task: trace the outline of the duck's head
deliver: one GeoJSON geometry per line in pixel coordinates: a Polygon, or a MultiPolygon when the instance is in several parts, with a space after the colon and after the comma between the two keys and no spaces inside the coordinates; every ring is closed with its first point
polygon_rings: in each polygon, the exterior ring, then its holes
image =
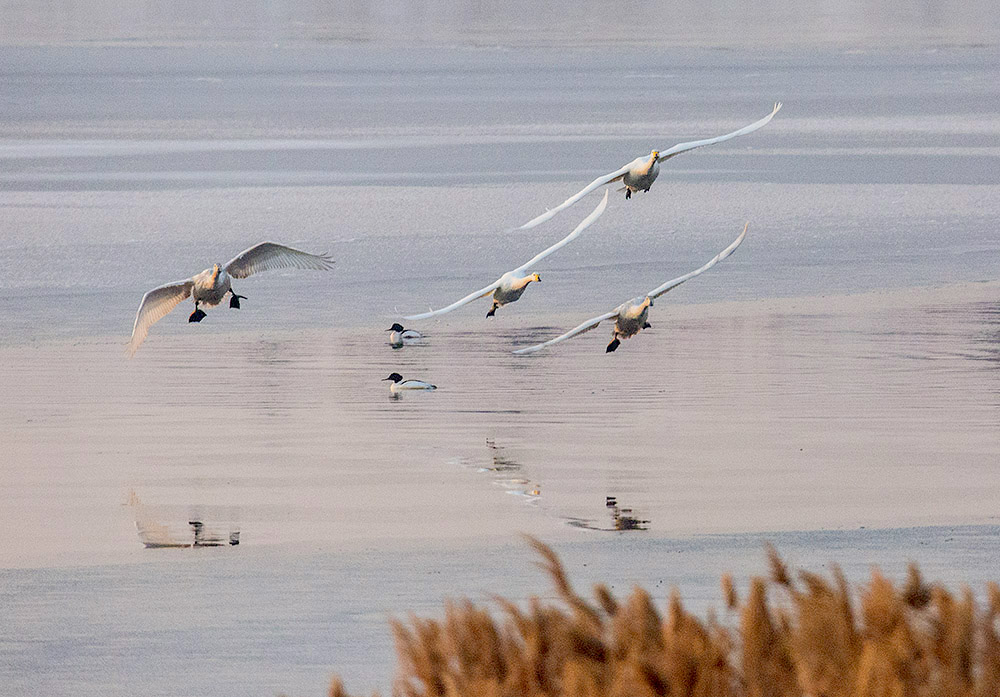
{"type": "Polygon", "coordinates": [[[402,376],[398,373],[395,372],[390,374],[387,378],[382,379],[382,381],[391,381],[397,383],[402,380],[402,376]]]}
{"type": "Polygon", "coordinates": [[[389,331],[400,332],[404,331],[404,327],[400,324],[398,323],[394,323],[390,328],[385,331],[389,331]]]}
{"type": "Polygon", "coordinates": [[[532,280],[536,282],[540,282],[541,281],[540,276],[538,273],[533,273],[530,278],[532,280]]]}

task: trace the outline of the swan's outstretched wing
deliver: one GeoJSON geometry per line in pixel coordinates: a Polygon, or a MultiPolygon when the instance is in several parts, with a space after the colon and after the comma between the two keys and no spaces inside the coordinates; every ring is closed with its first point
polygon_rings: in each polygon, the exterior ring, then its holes
{"type": "Polygon", "coordinates": [[[514,270],[516,272],[522,272],[527,270],[577,237],[603,214],[606,208],[608,199],[608,192],[605,191],[604,197],[591,214],[584,219],[571,233],[558,242],[548,248],[534,257],[528,262],[514,270]]]}
{"type": "Polygon", "coordinates": [[[734,242],[703,266],[693,271],[672,280],[658,287],[647,294],[650,298],[657,298],[672,289],[686,281],[706,271],[722,260],[732,254],[745,238],[749,223],[746,223],[744,229],[734,242]]]}
{"type": "Polygon", "coordinates": [[[560,336],[545,342],[525,348],[513,351],[514,354],[525,354],[535,352],[546,347],[565,340],[594,329],[603,321],[617,316],[619,311],[617,307],[615,310],[597,317],[590,319],[568,332],[560,336]]]}
{"type": "Polygon", "coordinates": [[[667,150],[660,152],[657,161],[661,162],[683,152],[725,141],[757,130],[767,124],[780,109],[783,105],[779,102],[776,102],[771,113],[765,117],[755,122],[736,131],[717,137],[701,140],[682,143],[676,145],[667,150]]]}
{"type": "Polygon", "coordinates": [[[500,278],[496,281],[483,289],[478,290],[447,306],[437,310],[433,310],[420,314],[403,317],[407,320],[416,320],[425,319],[439,315],[444,314],[475,300],[490,294],[500,285],[500,278]]]}
{"type": "Polygon", "coordinates": [[[242,279],[259,272],[283,268],[294,268],[310,270],[328,270],[332,268],[333,260],[326,254],[318,255],[312,254],[293,248],[271,242],[262,242],[242,252],[225,265],[225,270],[233,278],[242,279]]]}
{"type": "Polygon", "coordinates": [[[126,351],[130,357],[134,354],[146,337],[151,326],[168,313],[182,301],[190,296],[194,285],[193,280],[188,280],[167,284],[149,291],[144,295],[138,309],[133,328],[131,339],[127,346],[126,351]]]}
{"type": "Polygon", "coordinates": [[[617,170],[596,179],[576,194],[569,198],[561,204],[547,211],[516,229],[526,229],[534,227],[550,219],[563,210],[571,206],[587,195],[601,186],[615,181],[623,177],[635,163],[631,162],[617,170]]]}

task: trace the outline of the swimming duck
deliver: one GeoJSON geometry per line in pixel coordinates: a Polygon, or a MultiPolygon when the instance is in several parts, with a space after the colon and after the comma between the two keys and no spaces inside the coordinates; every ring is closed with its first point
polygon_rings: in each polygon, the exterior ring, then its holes
{"type": "Polygon", "coordinates": [[[316,255],[271,242],[263,242],[249,248],[224,265],[216,264],[189,279],[164,285],[149,291],[143,296],[135,318],[131,339],[127,347],[127,353],[132,356],[143,342],[151,326],[167,314],[184,299],[190,297],[194,299],[195,309],[189,317],[189,322],[200,322],[206,315],[201,307],[215,307],[230,293],[230,308],[240,309],[240,300],[247,297],[237,294],[231,287],[231,279],[244,279],[258,272],[282,268],[293,268],[315,270],[330,270],[334,261],[327,255],[316,255]]]}
{"type": "Polygon", "coordinates": [[[492,318],[499,307],[517,301],[525,291],[529,283],[541,281],[539,273],[528,273],[529,269],[543,259],[567,244],[578,236],[602,215],[607,205],[608,194],[606,191],[604,197],[592,213],[579,224],[571,233],[524,264],[504,274],[490,285],[472,293],[452,304],[440,309],[405,317],[408,320],[420,320],[446,313],[482,297],[493,294],[493,305],[486,316],[492,318]]]}
{"type": "Polygon", "coordinates": [[[422,334],[416,330],[406,329],[399,323],[394,323],[387,331],[391,332],[389,336],[389,342],[393,349],[400,348],[405,344],[422,338],[422,334]]]}
{"type": "Polygon", "coordinates": [[[744,240],[749,223],[747,223],[742,232],[734,242],[703,266],[689,273],[667,282],[644,295],[625,302],[610,312],[588,320],[570,331],[554,339],[526,348],[514,351],[515,355],[531,353],[573,337],[595,328],[603,321],[614,318],[615,324],[611,341],[606,348],[606,352],[616,351],[622,339],[630,338],[644,329],[652,327],[647,321],[649,308],[653,306],[654,299],[692,278],[704,272],[733,253],[744,240]]]}
{"type": "Polygon", "coordinates": [[[434,385],[424,381],[411,379],[405,381],[399,373],[393,372],[386,378],[381,381],[391,381],[390,388],[390,392],[394,394],[403,390],[434,390],[438,388],[434,385]]]}
{"type": "Polygon", "coordinates": [[[720,136],[702,140],[680,143],[664,151],[654,150],[648,155],[639,157],[615,171],[597,178],[583,189],[559,205],[536,217],[517,229],[528,229],[547,221],[563,210],[571,206],[587,195],[601,186],[620,180],[624,183],[625,198],[630,199],[633,193],[639,191],[648,192],[659,173],[659,166],[661,162],[683,152],[725,141],[757,130],[767,124],[780,109],[782,104],[778,101],[769,115],[751,124],[733,132],[720,136]]]}

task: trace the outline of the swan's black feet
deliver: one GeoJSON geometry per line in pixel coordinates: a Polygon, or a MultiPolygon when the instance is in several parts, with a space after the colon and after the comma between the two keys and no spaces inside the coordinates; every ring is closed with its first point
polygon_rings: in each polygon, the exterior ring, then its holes
{"type": "Polygon", "coordinates": [[[200,322],[207,314],[201,310],[196,308],[194,312],[189,316],[189,322],[200,322]]]}
{"type": "Polygon", "coordinates": [[[230,308],[240,309],[240,304],[239,299],[247,299],[246,296],[241,296],[232,291],[232,296],[230,300],[230,305],[229,303],[230,308]]]}
{"type": "Polygon", "coordinates": [[[648,193],[650,189],[648,187],[644,189],[644,193],[648,193]]]}
{"type": "Polygon", "coordinates": [[[621,342],[617,337],[611,342],[610,342],[606,349],[606,353],[614,352],[619,346],[621,342]]]}
{"type": "Polygon", "coordinates": [[[493,305],[491,309],[487,314],[486,316],[487,318],[492,317],[494,316],[496,311],[499,307],[497,305],[493,305]]]}
{"type": "Polygon", "coordinates": [[[632,190],[630,188],[626,188],[626,192],[625,196],[626,200],[630,199],[632,194],[632,190]]]}
{"type": "Polygon", "coordinates": [[[652,325],[650,323],[646,322],[645,322],[643,326],[643,329],[647,329],[651,328],[652,325]]]}

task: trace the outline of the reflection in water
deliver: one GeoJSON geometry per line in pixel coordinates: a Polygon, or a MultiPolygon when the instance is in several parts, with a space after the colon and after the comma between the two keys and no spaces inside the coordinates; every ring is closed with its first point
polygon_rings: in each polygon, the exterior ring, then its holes
{"type": "Polygon", "coordinates": [[[240,529],[231,523],[227,532],[223,532],[224,528],[218,524],[207,526],[197,510],[193,510],[188,521],[186,530],[178,524],[164,524],[143,504],[134,490],[130,490],[127,504],[132,510],[136,529],[140,540],[146,548],[183,548],[236,546],[240,544],[240,529]]]}
{"type": "Polygon", "coordinates": [[[606,496],[605,505],[611,517],[612,527],[605,527],[590,520],[578,518],[569,518],[568,523],[574,527],[593,530],[608,531],[647,530],[650,520],[640,519],[633,515],[633,509],[620,507],[616,496],[606,496]]]}
{"type": "Polygon", "coordinates": [[[529,502],[534,503],[541,497],[541,486],[531,479],[523,476],[508,476],[514,473],[523,473],[523,465],[504,455],[504,447],[496,445],[493,439],[486,439],[486,444],[491,449],[492,465],[480,469],[480,471],[492,473],[494,477],[494,484],[512,495],[523,497],[529,502]]]}
{"type": "Polygon", "coordinates": [[[496,445],[494,440],[487,438],[486,443],[491,455],[491,464],[483,466],[475,462],[464,462],[465,465],[474,468],[478,472],[492,475],[492,483],[506,493],[523,498],[528,503],[535,504],[541,499],[541,485],[526,474],[523,465],[504,454],[504,447],[496,445]]]}

